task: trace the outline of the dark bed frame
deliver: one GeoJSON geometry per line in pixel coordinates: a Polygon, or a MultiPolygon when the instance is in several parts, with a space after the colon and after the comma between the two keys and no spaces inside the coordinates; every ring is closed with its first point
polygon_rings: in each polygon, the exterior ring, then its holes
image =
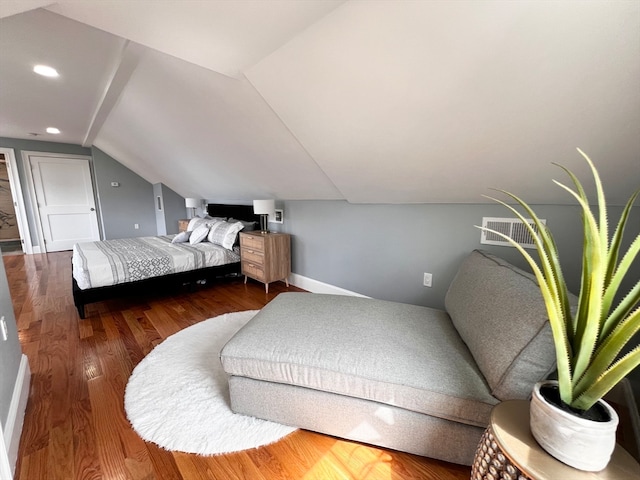
{"type": "MultiPolygon", "coordinates": [[[[131,282],[117,285],[93,288],[83,290],[78,287],[76,280],[72,277],[72,286],[74,303],[81,319],[85,319],[85,308],[87,304],[134,295],[141,295],[165,291],[173,292],[185,285],[193,286],[197,281],[204,280],[208,282],[227,277],[236,277],[240,275],[240,262],[230,264],[204,268],[131,282]]],[[[209,215],[213,217],[225,217],[239,220],[259,222],[259,215],[254,215],[252,206],[242,205],[208,204],[207,210],[209,215]]]]}

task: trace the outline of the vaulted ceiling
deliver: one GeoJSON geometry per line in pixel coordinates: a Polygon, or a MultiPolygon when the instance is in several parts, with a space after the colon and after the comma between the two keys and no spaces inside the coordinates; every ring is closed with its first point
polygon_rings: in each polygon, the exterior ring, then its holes
{"type": "Polygon", "coordinates": [[[0,136],[94,145],[152,183],[163,183],[182,195],[221,201],[243,201],[264,197],[283,199],[342,199],[356,203],[479,203],[490,186],[507,189],[534,203],[574,203],[570,197],[550,180],[567,178],[551,162],[562,163],[588,180],[588,169],[574,148],[579,147],[591,156],[601,172],[610,203],[622,204],[640,184],[640,1],[607,2],[459,0],[340,0],[82,1],[1,0],[0,5],[0,136]],[[33,75],[34,64],[50,64],[61,73],[57,79],[33,75]],[[59,136],[44,133],[48,125],[61,129],[59,136]]]}

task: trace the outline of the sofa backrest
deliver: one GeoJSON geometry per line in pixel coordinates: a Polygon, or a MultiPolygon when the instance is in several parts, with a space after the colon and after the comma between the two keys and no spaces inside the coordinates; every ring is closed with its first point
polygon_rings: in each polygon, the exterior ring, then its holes
{"type": "Polygon", "coordinates": [[[534,276],[487,252],[475,249],[463,262],[450,286],[445,299],[445,307],[461,337],[468,347],[490,387],[493,396],[501,400],[528,398],[535,383],[547,377],[555,368],[555,353],[550,325],[541,292],[534,276]]]}

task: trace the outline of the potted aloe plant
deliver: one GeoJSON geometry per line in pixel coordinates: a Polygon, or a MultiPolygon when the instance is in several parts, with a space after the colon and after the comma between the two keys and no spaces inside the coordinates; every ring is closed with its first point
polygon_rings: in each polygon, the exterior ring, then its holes
{"type": "Polygon", "coordinates": [[[595,181],[597,196],[597,213],[592,212],[582,184],[571,171],[560,165],[573,181],[575,190],[555,180],[554,182],[574,197],[581,207],[583,222],[582,276],[577,308],[572,309],[555,242],[551,233],[527,203],[512,193],[498,190],[512,199],[524,209],[534,226],[512,206],[500,200],[490,197],[513,212],[526,226],[534,239],[539,258],[539,264],[521,246],[508,236],[496,231],[484,228],[504,238],[520,251],[531,267],[538,281],[547,311],[555,345],[558,382],[542,382],[534,387],[531,405],[531,430],[538,443],[551,455],[576,468],[588,471],[599,471],[607,465],[615,446],[615,432],[618,421],[617,413],[601,398],[629,373],[640,364],[640,344],[629,344],[640,329],[640,277],[636,280],[629,292],[621,292],[620,287],[640,249],[640,234],[635,237],[625,254],[620,251],[623,234],[632,206],[640,191],[633,193],[623,211],[613,235],[609,236],[606,202],[599,175],[593,163],[585,153],[578,149],[589,165],[595,181]],[[567,421],[576,425],[576,430],[568,430],[567,421]],[[622,353],[626,346],[631,347],[626,354],[622,353]]]}

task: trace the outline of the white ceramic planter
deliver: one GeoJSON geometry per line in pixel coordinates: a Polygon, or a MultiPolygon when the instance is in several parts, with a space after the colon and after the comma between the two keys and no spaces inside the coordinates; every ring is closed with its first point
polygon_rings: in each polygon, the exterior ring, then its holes
{"type": "Polygon", "coordinates": [[[554,381],[536,383],[534,389],[530,409],[530,426],[532,434],[541,447],[551,455],[566,464],[580,470],[593,472],[601,470],[607,466],[615,447],[616,439],[616,430],[619,420],[618,415],[611,406],[602,400],[599,401],[609,412],[611,418],[610,422],[598,422],[584,419],[566,412],[556,407],[545,400],[540,393],[540,387],[546,383],[558,383],[554,381]]]}

